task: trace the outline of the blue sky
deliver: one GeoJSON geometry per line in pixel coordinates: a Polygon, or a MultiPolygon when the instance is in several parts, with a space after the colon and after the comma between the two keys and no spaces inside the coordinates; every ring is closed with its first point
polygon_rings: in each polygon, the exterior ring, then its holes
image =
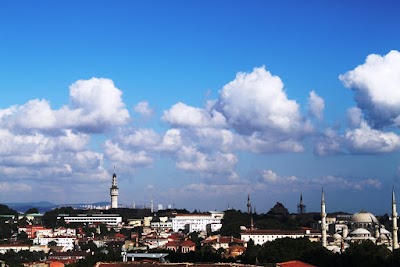
{"type": "Polygon", "coordinates": [[[108,201],[112,172],[115,165],[120,189],[120,202],[127,204],[148,205],[152,197],[155,203],[202,210],[234,208],[245,210],[246,198],[249,193],[258,212],[265,212],[279,200],[294,213],[301,192],[309,211],[319,210],[321,186],[325,187],[328,211],[356,212],[362,208],[379,214],[390,212],[390,193],[392,186],[399,189],[400,139],[398,128],[400,124],[400,45],[398,5],[395,1],[340,1],[333,3],[317,1],[140,1],[7,1],[0,3],[0,202],[45,200],[57,203],[108,201]]]}

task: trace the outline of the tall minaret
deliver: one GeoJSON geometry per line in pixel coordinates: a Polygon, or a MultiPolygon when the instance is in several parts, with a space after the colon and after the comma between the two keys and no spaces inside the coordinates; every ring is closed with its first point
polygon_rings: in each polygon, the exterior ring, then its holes
{"type": "Polygon", "coordinates": [[[300,202],[297,207],[298,207],[298,214],[302,214],[306,212],[305,211],[306,205],[304,205],[303,200],[302,193],[300,197],[300,202]]]}
{"type": "Polygon", "coordinates": [[[250,230],[253,230],[254,228],[254,224],[252,212],[250,198],[248,193],[248,198],[247,203],[248,213],[250,216],[250,230]]]}
{"type": "Polygon", "coordinates": [[[392,242],[392,246],[393,250],[399,248],[398,237],[398,232],[397,219],[398,213],[397,215],[396,205],[394,188],[393,187],[392,196],[392,219],[393,225],[392,242]]]}
{"type": "Polygon", "coordinates": [[[113,175],[112,180],[112,184],[110,189],[111,203],[111,209],[118,208],[118,192],[117,181],[117,177],[115,171],[115,169],[113,175]]]}
{"type": "Polygon", "coordinates": [[[322,240],[322,245],[323,247],[327,247],[327,233],[326,216],[327,216],[325,208],[325,205],[324,192],[322,187],[321,205],[321,215],[322,219],[321,222],[322,240]]]}
{"type": "Polygon", "coordinates": [[[247,206],[248,214],[252,213],[251,212],[251,204],[249,194],[248,195],[247,206]]]}

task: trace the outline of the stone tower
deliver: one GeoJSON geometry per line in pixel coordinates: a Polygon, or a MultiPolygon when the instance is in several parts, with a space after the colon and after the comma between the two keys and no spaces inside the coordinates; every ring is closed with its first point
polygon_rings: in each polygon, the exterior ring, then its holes
{"type": "Polygon", "coordinates": [[[118,195],[117,178],[115,171],[113,174],[112,180],[112,184],[110,188],[111,204],[111,208],[118,208],[118,195]]]}

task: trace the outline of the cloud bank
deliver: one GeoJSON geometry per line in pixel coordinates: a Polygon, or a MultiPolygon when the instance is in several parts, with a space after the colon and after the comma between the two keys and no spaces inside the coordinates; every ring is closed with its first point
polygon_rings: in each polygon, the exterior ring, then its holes
{"type": "MultiPolygon", "coordinates": [[[[114,165],[126,178],[141,169],[154,167],[159,161],[165,160],[173,164],[176,171],[182,174],[177,183],[183,183],[182,189],[170,189],[182,195],[188,192],[207,193],[214,196],[221,187],[236,193],[245,188],[249,191],[265,190],[269,186],[278,188],[283,185],[293,189],[302,188],[314,189],[324,183],[333,187],[340,184],[347,188],[362,190],[382,187],[378,179],[367,178],[357,180],[330,175],[317,178],[300,178],[296,176],[281,176],[269,169],[259,172],[257,183],[252,183],[248,173],[242,171],[243,165],[241,161],[246,153],[254,156],[271,153],[302,153],[312,149],[309,140],[313,140],[315,156],[327,156],[342,154],[382,154],[400,151],[400,138],[396,132],[400,119],[400,52],[392,51],[385,56],[369,55],[363,64],[339,76],[344,86],[353,90],[357,107],[347,109],[347,122],[344,127],[324,126],[325,100],[313,90],[308,93],[303,109],[299,102],[291,98],[279,76],[273,74],[263,66],[247,72],[240,72],[230,81],[221,87],[216,97],[205,102],[203,107],[192,106],[182,102],[176,102],[163,112],[157,121],[162,126],[150,124],[145,127],[132,120],[126,106],[133,107],[133,112],[147,119],[155,118],[156,113],[145,100],[128,105],[122,100],[122,91],[116,87],[112,80],[104,78],[94,78],[73,82],[69,88],[69,102],[58,109],[53,109],[50,102],[44,99],[33,99],[24,104],[11,106],[0,110],[0,174],[4,177],[15,177],[14,187],[21,191],[35,190],[39,182],[40,188],[61,193],[64,186],[73,182],[76,186],[75,192],[79,192],[93,182],[106,186],[110,179],[110,171],[114,165]]],[[[5,191],[13,184],[0,177],[0,191],[5,191]]],[[[249,174],[257,170],[257,166],[250,166],[249,174]]]]}

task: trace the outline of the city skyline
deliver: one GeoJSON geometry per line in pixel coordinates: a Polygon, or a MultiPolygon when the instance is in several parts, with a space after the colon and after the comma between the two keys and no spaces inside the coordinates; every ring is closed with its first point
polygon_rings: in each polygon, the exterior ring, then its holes
{"type": "Polygon", "coordinates": [[[57,203],[70,203],[108,201],[114,167],[118,178],[119,202],[127,205],[134,203],[174,204],[175,208],[186,208],[190,210],[223,210],[229,207],[245,211],[248,193],[258,213],[265,213],[278,201],[292,212],[296,212],[301,193],[308,211],[319,211],[321,187],[324,187],[327,212],[344,211],[353,213],[364,209],[376,214],[391,213],[391,187],[399,193],[400,161],[400,37],[397,33],[400,22],[396,10],[399,5],[393,1],[376,2],[294,3],[287,1],[217,1],[201,1],[100,2],[95,1],[71,2],[42,2],[15,1],[0,4],[0,31],[2,38],[0,45],[0,73],[0,203],[46,201],[57,203]]]}

